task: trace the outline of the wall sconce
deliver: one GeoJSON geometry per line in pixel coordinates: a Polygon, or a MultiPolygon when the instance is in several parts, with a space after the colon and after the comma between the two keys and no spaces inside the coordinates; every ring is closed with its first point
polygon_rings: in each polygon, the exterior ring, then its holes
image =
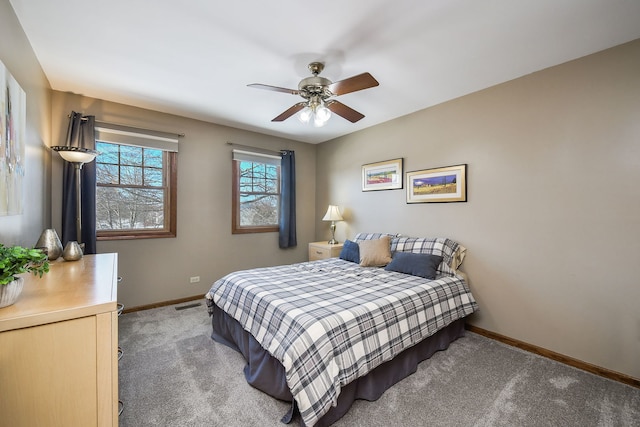
{"type": "Polygon", "coordinates": [[[329,205],[328,209],[324,217],[323,216],[323,221],[331,221],[331,226],[330,226],[332,238],[328,243],[331,244],[335,244],[339,243],[335,238],[335,230],[336,228],[335,221],[342,221],[343,219],[340,213],[338,206],[333,205],[329,205]]]}

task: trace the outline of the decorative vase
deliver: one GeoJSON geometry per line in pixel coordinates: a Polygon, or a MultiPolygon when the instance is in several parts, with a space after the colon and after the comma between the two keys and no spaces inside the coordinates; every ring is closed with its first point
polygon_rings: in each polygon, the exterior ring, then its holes
{"type": "Polygon", "coordinates": [[[63,258],[67,261],[77,261],[83,257],[83,253],[82,249],[80,245],[77,241],[68,241],[64,249],[62,254],[63,258]]]}
{"type": "Polygon", "coordinates": [[[56,229],[45,229],[42,233],[35,246],[35,248],[46,249],[49,260],[56,260],[62,255],[63,251],[63,247],[61,242],[55,230],[56,229]]]}
{"type": "Polygon", "coordinates": [[[4,307],[9,306],[15,303],[23,290],[24,280],[21,276],[15,280],[5,285],[0,285],[0,308],[4,307]]]}

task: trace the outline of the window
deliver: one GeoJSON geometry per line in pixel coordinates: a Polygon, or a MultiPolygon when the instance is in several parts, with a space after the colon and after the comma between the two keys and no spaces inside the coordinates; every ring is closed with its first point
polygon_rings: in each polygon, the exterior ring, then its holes
{"type": "Polygon", "coordinates": [[[111,133],[102,129],[102,133],[96,130],[96,149],[100,154],[96,158],[96,228],[98,240],[105,240],[168,237],[176,237],[176,198],[177,187],[176,152],[156,147],[151,144],[144,146],[121,142],[127,141],[122,133],[111,133]]]}
{"type": "Polygon", "coordinates": [[[280,180],[280,158],[276,156],[233,150],[233,174],[232,233],[236,234],[243,233],[272,232],[279,230],[280,180]]]}

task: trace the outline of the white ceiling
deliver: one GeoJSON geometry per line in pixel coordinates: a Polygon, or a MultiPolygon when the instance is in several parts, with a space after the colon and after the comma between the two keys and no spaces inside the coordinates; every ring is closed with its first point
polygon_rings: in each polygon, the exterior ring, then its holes
{"type": "Polygon", "coordinates": [[[312,143],[323,142],[542,69],[593,53],[640,37],[640,0],[328,0],[317,2],[294,0],[237,0],[172,0],[10,0],[53,89],[312,143]],[[367,116],[354,125],[335,114],[323,129],[303,124],[294,117],[277,124],[270,120],[303,98],[299,96],[250,88],[246,84],[259,83],[295,89],[301,79],[310,75],[306,65],[314,60],[326,63],[322,76],[337,81],[368,71],[380,82],[380,86],[340,96],[338,100],[367,116]]]}

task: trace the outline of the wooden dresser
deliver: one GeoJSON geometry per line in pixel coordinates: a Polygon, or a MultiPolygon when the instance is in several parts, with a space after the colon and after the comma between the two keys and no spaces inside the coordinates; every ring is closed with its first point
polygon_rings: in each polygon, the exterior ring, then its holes
{"type": "Polygon", "coordinates": [[[25,275],[24,290],[14,305],[0,309],[0,426],[62,426],[66,427],[77,426],[118,426],[117,302],[117,254],[85,255],[80,261],[66,262],[60,259],[51,263],[50,272],[39,278],[33,275],[25,275]]]}

